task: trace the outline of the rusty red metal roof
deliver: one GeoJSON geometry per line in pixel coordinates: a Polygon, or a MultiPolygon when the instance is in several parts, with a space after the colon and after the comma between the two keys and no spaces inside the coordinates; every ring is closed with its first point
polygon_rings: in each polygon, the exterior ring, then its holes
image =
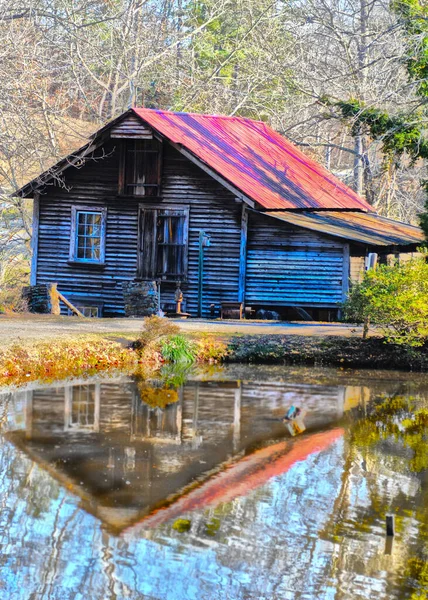
{"type": "Polygon", "coordinates": [[[188,150],[245,195],[267,209],[348,209],[369,211],[373,208],[363,199],[326,169],[306,155],[278,133],[262,122],[239,117],[214,116],[190,113],[177,113],[152,109],[134,108],[134,112],[154,129],[173,142],[188,150]]]}
{"type": "Polygon", "coordinates": [[[402,245],[421,244],[424,240],[424,234],[420,228],[384,217],[373,213],[329,211],[315,212],[303,212],[276,211],[264,213],[272,217],[297,226],[342,238],[362,243],[379,246],[402,245]]]}

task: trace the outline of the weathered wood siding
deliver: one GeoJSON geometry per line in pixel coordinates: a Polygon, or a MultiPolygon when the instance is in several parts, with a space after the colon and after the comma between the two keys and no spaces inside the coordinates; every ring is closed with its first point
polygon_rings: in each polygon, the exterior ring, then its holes
{"type": "Polygon", "coordinates": [[[246,303],[255,305],[333,307],[342,301],[343,296],[344,258],[345,244],[325,236],[280,222],[271,217],[250,213],[248,232],[246,287],[246,303]]]}
{"type": "MultiPolygon", "coordinates": [[[[231,193],[167,144],[164,149],[161,198],[118,197],[119,152],[118,141],[113,140],[104,147],[105,158],[96,161],[90,160],[81,169],[69,168],[65,177],[66,188],[51,186],[40,196],[37,283],[58,282],[58,289],[68,298],[75,302],[88,297],[103,303],[103,316],[124,316],[122,282],[132,280],[136,277],[138,234],[138,205],[155,202],[190,207],[189,231],[188,281],[182,285],[185,301],[185,309],[193,315],[197,312],[198,286],[199,231],[203,230],[211,236],[211,246],[205,250],[203,297],[203,314],[207,315],[211,302],[219,309],[220,301],[236,301],[238,297],[241,218],[241,206],[231,193]],[[69,264],[72,207],[77,205],[91,206],[95,209],[107,207],[105,266],[78,264],[69,264]]],[[[173,303],[175,285],[163,283],[161,290],[161,302],[173,303]]]]}
{"type": "Polygon", "coordinates": [[[40,197],[37,283],[58,282],[58,289],[69,299],[76,301],[80,298],[90,297],[104,303],[103,316],[123,315],[123,304],[121,286],[122,282],[134,279],[136,270],[138,199],[117,199],[118,179],[118,153],[115,143],[109,143],[104,149],[106,157],[98,161],[90,160],[81,169],[69,168],[66,173],[65,180],[67,188],[50,187],[40,197]],[[105,266],[78,264],[69,264],[72,206],[77,205],[91,206],[95,209],[107,207],[107,214],[105,266]]]}
{"type": "MultiPolygon", "coordinates": [[[[171,147],[166,146],[164,153],[162,193],[162,201],[166,204],[181,204],[190,207],[188,269],[188,282],[182,286],[186,302],[186,310],[193,315],[197,315],[198,290],[199,231],[205,231],[210,237],[210,245],[204,253],[203,299],[202,306],[203,316],[208,315],[210,304],[215,304],[218,311],[221,301],[236,301],[238,297],[241,224],[241,203],[236,201],[232,193],[227,190],[171,147]]],[[[163,284],[165,298],[173,298],[174,287],[163,284]]]]}
{"type": "Polygon", "coordinates": [[[110,136],[112,139],[117,138],[142,139],[152,139],[153,135],[152,130],[141,121],[138,117],[130,115],[112,127],[110,131],[110,136]]]}

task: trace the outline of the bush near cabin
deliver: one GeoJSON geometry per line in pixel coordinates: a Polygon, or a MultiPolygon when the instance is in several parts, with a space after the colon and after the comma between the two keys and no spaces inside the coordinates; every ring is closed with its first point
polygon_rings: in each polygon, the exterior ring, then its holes
{"type": "Polygon", "coordinates": [[[402,264],[395,264],[390,266],[380,265],[377,269],[367,271],[362,282],[353,285],[344,307],[345,318],[349,321],[375,325],[379,327],[387,341],[394,344],[412,346],[422,346],[428,341],[428,264],[424,258],[417,258],[402,264]]]}

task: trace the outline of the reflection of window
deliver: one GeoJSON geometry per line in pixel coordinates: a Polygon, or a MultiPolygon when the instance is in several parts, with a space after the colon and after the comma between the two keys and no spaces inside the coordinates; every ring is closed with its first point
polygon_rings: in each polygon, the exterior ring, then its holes
{"type": "Polygon", "coordinates": [[[144,279],[185,280],[187,273],[188,212],[189,209],[162,208],[140,207],[140,229],[139,278],[144,279]]]}
{"type": "Polygon", "coordinates": [[[65,389],[65,431],[77,431],[82,432],[99,431],[100,393],[100,384],[91,384],[89,385],[81,385],[69,387],[65,389]]]}
{"type": "Polygon", "coordinates": [[[85,207],[72,207],[72,214],[71,238],[70,251],[70,260],[74,261],[90,263],[104,263],[105,231],[106,213],[105,209],[97,210],[91,210],[85,207]]]}
{"type": "Polygon", "coordinates": [[[146,196],[158,196],[160,187],[160,167],[161,143],[157,140],[127,140],[124,144],[122,156],[122,162],[121,173],[119,183],[119,193],[127,195],[146,196]]]}

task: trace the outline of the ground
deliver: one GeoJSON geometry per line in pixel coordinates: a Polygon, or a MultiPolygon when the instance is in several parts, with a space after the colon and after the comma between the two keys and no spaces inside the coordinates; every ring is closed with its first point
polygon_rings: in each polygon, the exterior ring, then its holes
{"type": "MultiPolygon", "coordinates": [[[[79,319],[75,317],[58,317],[51,315],[29,315],[27,316],[0,316],[0,333],[1,347],[8,346],[15,342],[24,343],[38,340],[69,339],[76,336],[96,335],[98,337],[133,339],[143,327],[143,319],[79,319]]],[[[267,335],[332,336],[348,337],[353,336],[362,337],[362,328],[347,324],[335,323],[291,322],[293,323],[257,321],[229,321],[192,319],[175,321],[183,331],[190,333],[210,333],[219,334],[223,336],[260,334],[267,335]]]]}

